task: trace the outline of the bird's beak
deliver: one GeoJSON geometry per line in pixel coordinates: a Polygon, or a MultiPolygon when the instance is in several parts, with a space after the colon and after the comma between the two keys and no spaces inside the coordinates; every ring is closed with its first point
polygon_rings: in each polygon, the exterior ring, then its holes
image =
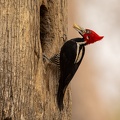
{"type": "Polygon", "coordinates": [[[75,25],[74,23],[73,28],[79,32],[82,36],[86,33],[86,30],[83,28],[76,24],[75,25]]]}

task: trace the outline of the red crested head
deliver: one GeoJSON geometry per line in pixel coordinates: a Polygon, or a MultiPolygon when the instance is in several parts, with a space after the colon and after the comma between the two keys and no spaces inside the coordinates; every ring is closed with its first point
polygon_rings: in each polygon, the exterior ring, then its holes
{"type": "Polygon", "coordinates": [[[100,40],[105,36],[100,36],[92,30],[88,29],[84,29],[79,26],[75,24],[73,27],[79,32],[81,36],[83,36],[85,42],[86,40],[86,44],[90,44],[100,40]]]}
{"type": "Polygon", "coordinates": [[[100,36],[92,30],[88,29],[86,29],[86,31],[83,35],[83,37],[87,44],[90,44],[100,40],[105,36],[100,36]]]}

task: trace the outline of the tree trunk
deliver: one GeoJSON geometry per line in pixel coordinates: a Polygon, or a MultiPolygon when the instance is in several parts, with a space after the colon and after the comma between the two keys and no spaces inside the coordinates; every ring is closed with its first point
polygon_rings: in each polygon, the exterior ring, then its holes
{"type": "Polygon", "coordinates": [[[46,54],[48,57],[52,57],[54,54],[58,53],[63,43],[63,39],[61,38],[63,34],[67,34],[67,4],[66,0],[7,0],[0,0],[0,120],[70,120],[71,116],[71,98],[70,89],[67,90],[64,101],[65,107],[61,113],[59,110],[56,101],[56,96],[58,87],[59,73],[58,68],[54,65],[49,63],[43,59],[42,54],[46,54]]]}

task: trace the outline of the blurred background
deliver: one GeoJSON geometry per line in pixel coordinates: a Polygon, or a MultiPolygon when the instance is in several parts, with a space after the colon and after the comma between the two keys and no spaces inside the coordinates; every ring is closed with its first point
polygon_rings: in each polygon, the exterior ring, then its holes
{"type": "Polygon", "coordinates": [[[68,10],[69,15],[68,20],[69,24],[68,33],[68,38],[70,39],[76,37],[80,37],[80,36],[72,27],[74,22],[75,23],[85,28],[89,28],[93,30],[97,33],[102,36],[103,34],[104,38],[100,41],[95,43],[88,46],[86,46],[86,52],[82,62],[78,70],[71,83],[72,89],[72,99],[73,103],[72,110],[72,120],[120,120],[120,66],[120,52],[119,54],[120,48],[120,1],[118,0],[111,0],[107,1],[103,0],[68,0],[69,7],[68,10]]]}

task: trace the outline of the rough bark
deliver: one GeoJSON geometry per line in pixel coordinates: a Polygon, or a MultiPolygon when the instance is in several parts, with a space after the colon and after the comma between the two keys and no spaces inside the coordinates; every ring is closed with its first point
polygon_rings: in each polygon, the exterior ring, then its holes
{"type": "Polygon", "coordinates": [[[61,46],[62,46],[63,42],[62,38],[63,34],[67,34],[67,4],[66,0],[6,0],[0,0],[0,120],[69,120],[71,117],[71,98],[70,91],[71,90],[67,89],[64,101],[65,101],[65,108],[62,113],[59,110],[56,103],[56,95],[58,87],[59,72],[58,68],[54,65],[47,62],[43,60],[42,54],[44,53],[49,57],[51,57],[59,51],[61,46]]]}

